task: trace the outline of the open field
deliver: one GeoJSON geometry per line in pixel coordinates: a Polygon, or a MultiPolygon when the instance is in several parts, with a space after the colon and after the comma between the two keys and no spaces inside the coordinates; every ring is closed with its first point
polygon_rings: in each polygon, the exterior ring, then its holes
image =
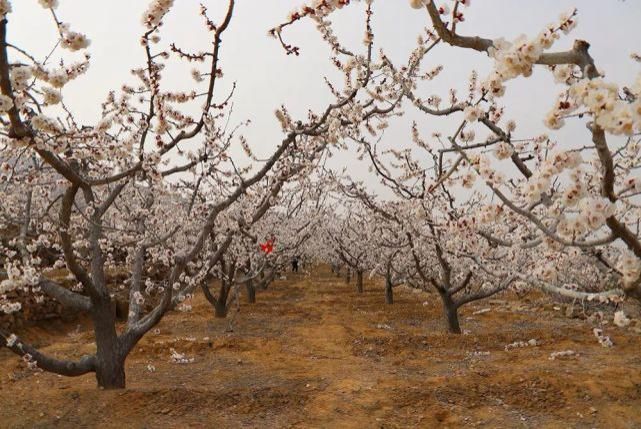
{"type": "MultiPolygon", "coordinates": [[[[128,388],[123,391],[97,391],[92,375],[74,379],[28,371],[8,350],[0,350],[0,426],[5,427],[225,427],[384,427],[525,427],[628,428],[641,427],[641,337],[614,327],[606,330],[616,344],[612,349],[601,348],[585,321],[564,318],[560,311],[546,310],[542,306],[499,299],[464,309],[461,321],[468,333],[460,336],[444,334],[436,300],[397,288],[395,305],[384,306],[382,286],[367,281],[365,294],[360,295],[323,267],[307,278],[301,275],[278,281],[259,295],[257,305],[242,305],[229,333],[229,320],[213,319],[211,309],[199,295],[191,315],[172,313],[161,322],[158,332],[148,334],[127,361],[128,388]],[[534,338],[542,344],[504,351],[507,344],[534,338]],[[186,364],[170,363],[171,348],[195,361],[186,364]],[[549,360],[550,353],[572,349],[578,356],[549,360]],[[482,308],[493,308],[490,312],[471,315],[482,308]]],[[[69,333],[62,338],[52,336],[53,329],[38,327],[22,333],[51,353],[79,355],[92,349],[89,325],[68,326],[69,333]]]]}

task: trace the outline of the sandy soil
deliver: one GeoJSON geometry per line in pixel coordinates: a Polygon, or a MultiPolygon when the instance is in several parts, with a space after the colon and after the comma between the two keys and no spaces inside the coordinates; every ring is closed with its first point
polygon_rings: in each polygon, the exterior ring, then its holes
{"type": "MultiPolygon", "coordinates": [[[[492,427],[515,428],[641,428],[641,335],[612,326],[605,329],[616,345],[611,349],[600,347],[586,321],[568,318],[548,305],[503,297],[464,308],[461,319],[466,335],[454,336],[443,333],[437,297],[398,288],[394,305],[384,305],[382,285],[368,281],[362,296],[323,267],[307,277],[300,275],[274,283],[268,291],[259,292],[257,305],[242,304],[240,313],[234,315],[233,332],[229,332],[229,320],[214,319],[212,309],[198,297],[191,313],[171,313],[160,323],[158,332],[148,334],[127,361],[128,388],[123,391],[98,391],[92,375],[72,379],[30,371],[6,350],[0,350],[0,427],[48,428],[52,427],[215,428],[321,428],[492,427]],[[193,363],[179,364],[170,362],[171,348],[194,359],[193,363]],[[535,339],[542,344],[505,351],[507,344],[535,339]],[[573,349],[579,355],[551,360],[550,353],[573,349]],[[488,307],[492,311],[472,314],[488,307]]],[[[51,353],[75,357],[93,348],[91,331],[85,323],[70,325],[53,323],[21,333],[51,353]]]]}

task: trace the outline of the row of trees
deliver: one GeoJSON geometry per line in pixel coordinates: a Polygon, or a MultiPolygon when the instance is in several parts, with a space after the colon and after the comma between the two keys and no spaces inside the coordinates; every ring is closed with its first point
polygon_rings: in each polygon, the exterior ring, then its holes
{"type": "MultiPolygon", "coordinates": [[[[424,14],[428,29],[404,63],[395,62],[382,51],[375,61],[340,42],[330,17],[350,1],[318,1],[292,14],[287,22],[273,30],[289,52],[299,52],[285,41],[286,27],[304,19],[312,19],[336,56],[336,64],[349,64],[350,77],[375,76],[363,82],[368,94],[377,94],[374,103],[383,114],[345,130],[341,140],[350,142],[393,196],[391,201],[376,196],[366,185],[350,177],[337,177],[336,182],[346,215],[343,226],[330,234],[337,258],[358,272],[368,270],[386,276],[391,286],[393,272],[403,282],[424,289],[433,288],[441,298],[449,331],[460,332],[456,309],[469,302],[487,297],[509,288],[537,287],[570,298],[620,301],[624,298],[641,299],[641,250],[639,238],[638,177],[641,124],[641,78],[624,88],[604,79],[589,53],[589,43],[578,39],[569,51],[552,51],[555,42],[576,27],[576,10],[561,16],[558,22],[549,25],[533,37],[522,36],[513,41],[461,35],[457,30],[470,2],[411,1],[411,6],[424,14]],[[558,96],[550,98],[551,112],[542,120],[550,134],[572,120],[584,123],[586,132],[574,142],[556,142],[547,134],[515,137],[516,121],[506,119],[510,107],[502,104],[509,80],[529,78],[536,67],[547,68],[562,88],[558,96]],[[439,75],[448,73],[444,66],[423,69],[431,52],[443,44],[451,49],[485,52],[494,66],[484,79],[472,70],[465,99],[452,88],[447,97],[422,97],[439,75]],[[411,113],[426,118],[408,128],[408,144],[385,144],[385,129],[411,113]],[[439,117],[454,125],[449,134],[423,135],[423,128],[439,117]],[[363,231],[362,224],[371,225],[364,240],[352,231],[363,231]],[[375,255],[374,259],[363,258],[364,254],[375,255]]],[[[365,39],[365,52],[369,52],[375,35],[369,26],[365,39]]],[[[373,12],[373,0],[364,3],[368,20],[373,12]]]]}
{"type": "Polygon", "coordinates": [[[393,286],[401,284],[437,292],[449,331],[459,333],[458,308],[510,288],[540,288],[558,295],[601,300],[641,299],[641,246],[636,198],[641,186],[634,174],[639,165],[639,134],[641,130],[641,80],[623,89],[603,79],[583,40],[568,51],[550,51],[556,40],[576,26],[575,11],[533,37],[507,41],[460,35],[457,29],[469,1],[410,1],[410,5],[425,15],[427,29],[405,62],[396,64],[383,52],[376,54],[372,0],[363,2],[365,38],[362,46],[348,47],[336,36],[330,17],[340,9],[353,6],[349,0],[319,0],[300,9],[270,32],[289,54],[301,54],[287,39],[287,28],[311,19],[332,52],[332,62],[343,79],[339,84],[327,81],[332,102],[303,118],[294,118],[284,106],[275,111],[284,135],[271,155],[260,160],[242,135],[243,125],[229,125],[231,93],[220,93],[222,75],[222,37],[233,23],[235,0],[229,0],[219,23],[202,7],[201,16],[210,34],[207,51],[193,52],[159,41],[164,19],[174,6],[171,0],[152,0],[143,18],[141,66],[132,72],[137,80],[107,94],[99,123],[82,125],[63,101],[62,90],[69,81],[82,77],[89,63],[88,40],[56,15],[57,0],[38,2],[51,11],[63,57],[81,60],[53,66],[22,49],[10,36],[10,1],[0,0],[0,102],[2,134],[0,149],[3,206],[0,210],[4,275],[0,288],[0,306],[4,312],[20,310],[6,293],[19,288],[52,297],[91,316],[97,351],[76,361],[47,356],[10,332],[0,332],[3,345],[45,370],[72,377],[93,372],[101,388],[125,387],[124,361],[139,339],[188,296],[201,291],[220,317],[225,316],[240,284],[251,301],[295,257],[305,254],[319,261],[349,266],[361,291],[364,275],[385,277],[386,302],[393,303],[393,286]],[[573,120],[586,124],[585,142],[574,146],[542,136],[514,138],[516,123],[505,119],[509,107],[502,105],[507,80],[528,78],[535,67],[548,68],[563,89],[558,97],[550,97],[551,113],[543,120],[552,131],[573,120]],[[440,48],[486,52],[494,68],[485,79],[472,72],[466,97],[423,97],[444,67],[425,70],[426,57],[440,48]],[[353,147],[391,197],[387,199],[350,175],[325,169],[327,156],[353,147]],[[167,87],[164,68],[171,62],[195,64],[193,89],[186,92],[167,87]],[[410,111],[426,119],[407,126],[409,145],[386,146],[385,130],[393,123],[403,123],[410,111]],[[423,125],[444,117],[459,121],[449,133],[424,137],[423,125]],[[114,290],[127,290],[128,308],[124,324],[116,319],[114,290]],[[59,270],[70,273],[75,284],[70,288],[55,280],[59,270]],[[247,159],[235,159],[229,154],[234,146],[242,146],[247,159]],[[277,243],[274,253],[261,252],[259,243],[277,243]]]}
{"type": "MultiPolygon", "coordinates": [[[[262,240],[254,225],[285,227],[298,211],[310,215],[307,178],[334,138],[335,118],[360,91],[349,88],[318,113],[310,112],[306,119],[294,121],[284,108],[276,113],[283,126],[283,138],[267,159],[258,160],[241,134],[242,126],[229,126],[229,94],[218,94],[221,73],[222,38],[233,21],[235,0],[229,1],[221,22],[213,22],[203,6],[201,16],[211,36],[208,52],[188,52],[175,45],[159,43],[163,20],[173,6],[173,1],[153,0],[144,16],[142,65],[132,72],[138,81],[124,84],[120,91],[111,91],[102,105],[102,119],[96,124],[81,124],[63,102],[61,88],[87,71],[89,54],[80,62],[53,68],[10,41],[10,3],[4,8],[0,25],[0,82],[3,111],[1,156],[3,175],[3,225],[9,235],[16,226],[20,230],[4,241],[2,252],[6,276],[0,291],[6,302],[6,293],[19,287],[52,296],[71,308],[88,313],[94,326],[97,352],[74,362],[45,355],[11,333],[1,332],[3,344],[44,370],[73,377],[93,371],[101,388],[120,388],[125,386],[124,360],[139,340],[189,294],[201,287],[220,315],[226,314],[230,289],[242,273],[244,283],[256,276],[247,243],[262,240]],[[164,85],[163,70],[169,61],[195,63],[197,78],[193,91],[181,92],[164,85]],[[110,278],[124,271],[127,277],[116,287],[128,289],[128,313],[125,325],[117,324],[110,278]],[[295,207],[264,218],[291,181],[292,190],[287,192],[295,207]],[[56,282],[50,273],[62,268],[69,271],[77,283],[71,290],[56,282]],[[230,156],[231,145],[241,145],[251,163],[244,165],[230,156]],[[212,273],[223,282],[217,295],[208,290],[212,273]],[[142,305],[151,296],[155,305],[142,305]],[[50,257],[44,260],[42,252],[47,251],[50,257]]],[[[88,40],[59,19],[55,11],[58,2],[39,2],[50,10],[61,39],[59,46],[71,55],[87,50],[88,40]]],[[[302,241],[309,226],[300,225],[298,235],[287,234],[290,239],[302,241]]],[[[19,303],[3,302],[3,311],[18,310],[19,303]]],[[[291,252],[301,245],[295,241],[287,244],[291,252]]]]}

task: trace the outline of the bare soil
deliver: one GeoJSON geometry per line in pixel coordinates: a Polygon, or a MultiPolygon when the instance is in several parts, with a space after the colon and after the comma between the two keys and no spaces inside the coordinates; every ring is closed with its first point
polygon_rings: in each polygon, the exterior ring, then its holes
{"type": "MultiPolygon", "coordinates": [[[[462,310],[461,321],[465,334],[458,336],[444,333],[438,297],[401,288],[395,290],[396,304],[385,306],[382,283],[367,280],[363,295],[325,268],[315,269],[311,276],[297,275],[276,282],[266,291],[260,291],[256,305],[241,304],[240,312],[232,315],[233,321],[213,318],[213,310],[201,296],[194,299],[192,313],[169,313],[154,332],[146,335],[127,361],[127,390],[99,391],[92,375],[71,379],[32,371],[6,350],[0,350],[0,428],[95,427],[112,428],[399,428],[416,427],[427,428],[488,427],[511,428],[641,428],[641,335],[611,325],[604,330],[616,344],[612,349],[600,346],[586,320],[572,319],[540,300],[517,300],[509,296],[468,306],[462,310]],[[171,348],[195,361],[184,364],[170,362],[171,348]],[[507,344],[534,339],[541,345],[504,350],[507,344]],[[550,353],[571,349],[579,355],[549,360],[550,353]],[[473,314],[488,307],[491,311],[473,314]]],[[[49,322],[19,333],[48,352],[64,357],[79,356],[94,349],[90,325],[49,322]]]]}

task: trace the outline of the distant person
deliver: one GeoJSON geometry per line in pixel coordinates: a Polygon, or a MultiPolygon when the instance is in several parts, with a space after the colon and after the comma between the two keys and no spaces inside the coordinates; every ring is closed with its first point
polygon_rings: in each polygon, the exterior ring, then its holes
{"type": "Polygon", "coordinates": [[[292,271],[297,273],[299,270],[299,260],[297,256],[294,256],[292,259],[292,271]]]}

